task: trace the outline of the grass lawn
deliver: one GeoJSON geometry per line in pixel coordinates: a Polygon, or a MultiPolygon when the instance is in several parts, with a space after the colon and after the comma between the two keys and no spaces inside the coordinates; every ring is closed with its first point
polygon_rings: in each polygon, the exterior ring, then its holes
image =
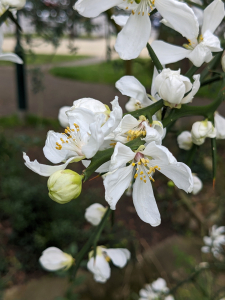
{"type": "MultiPolygon", "coordinates": [[[[124,66],[125,62],[121,60],[115,60],[113,61],[100,63],[95,65],[74,67],[56,67],[51,69],[50,73],[55,76],[77,80],[85,82],[97,83],[110,84],[114,85],[116,81],[120,79],[121,77],[125,75],[125,68],[124,66]]],[[[138,58],[133,61],[132,66],[132,73],[144,86],[149,87],[151,86],[151,79],[153,70],[153,66],[149,59],[142,59],[138,58]]]]}
{"type": "MultiPolygon", "coordinates": [[[[74,55],[66,55],[48,54],[27,54],[26,57],[26,64],[31,65],[37,65],[53,63],[58,63],[72,61],[84,59],[89,57],[90,56],[74,55]]],[[[0,61],[0,66],[10,65],[14,64],[13,63],[6,61],[0,61]]]]}

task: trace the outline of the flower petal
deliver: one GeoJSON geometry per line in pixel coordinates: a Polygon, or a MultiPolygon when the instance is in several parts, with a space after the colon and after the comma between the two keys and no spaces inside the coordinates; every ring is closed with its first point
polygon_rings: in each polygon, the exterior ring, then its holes
{"type": "Polygon", "coordinates": [[[162,41],[154,41],[151,45],[153,49],[158,57],[162,65],[163,64],[167,64],[176,62],[181,60],[187,57],[192,51],[190,50],[188,50],[182,47],[176,46],[166,43],[162,41]]]}
{"type": "Polygon", "coordinates": [[[131,115],[130,114],[126,114],[122,119],[119,125],[114,131],[115,134],[117,135],[125,133],[130,130],[139,125],[140,123],[140,121],[139,121],[131,115]]]}
{"type": "Polygon", "coordinates": [[[153,103],[147,96],[145,87],[133,76],[124,76],[119,80],[117,81],[115,85],[116,87],[122,94],[130,97],[140,101],[144,106],[147,106],[153,103]]]}
{"type": "Polygon", "coordinates": [[[194,49],[194,50],[189,53],[187,57],[196,67],[199,67],[205,62],[209,63],[207,62],[211,61],[212,57],[213,57],[211,52],[209,48],[202,43],[199,43],[194,49]]]}
{"type": "Polygon", "coordinates": [[[214,0],[212,3],[205,8],[203,17],[202,34],[203,34],[208,30],[212,33],[213,33],[222,21],[225,15],[224,5],[223,1],[219,0],[214,0]]]}
{"type": "Polygon", "coordinates": [[[12,53],[0,53],[0,60],[6,61],[10,61],[18,64],[23,64],[23,60],[17,55],[12,53]]]}
{"type": "Polygon", "coordinates": [[[161,221],[160,215],[155,199],[151,183],[149,179],[147,179],[146,183],[138,177],[135,181],[134,185],[133,186],[133,202],[138,215],[142,221],[148,223],[152,226],[156,226],[160,225],[161,221]]]}
{"type": "Polygon", "coordinates": [[[109,204],[111,209],[114,210],[118,201],[125,191],[129,186],[132,179],[133,167],[131,164],[130,166],[121,168],[107,174],[103,182],[105,189],[105,198],[106,200],[109,204]]]}
{"type": "Polygon", "coordinates": [[[103,249],[103,252],[106,252],[107,254],[110,258],[115,266],[122,268],[126,265],[127,261],[130,257],[130,251],[126,250],[128,249],[122,249],[118,248],[116,249],[103,249]]]}
{"type": "Polygon", "coordinates": [[[89,18],[96,17],[103,12],[109,9],[122,3],[124,2],[120,0],[113,0],[109,1],[101,0],[94,0],[96,1],[90,0],[78,0],[75,4],[74,9],[78,11],[80,15],[84,16],[89,18]]]}
{"type": "Polygon", "coordinates": [[[36,173],[42,176],[48,177],[52,175],[54,172],[65,169],[69,163],[73,162],[73,160],[77,157],[72,157],[66,161],[67,162],[61,165],[53,166],[41,164],[36,160],[35,160],[32,162],[31,162],[29,157],[23,151],[23,157],[25,161],[25,165],[30,169],[36,173]]]}
{"type": "MultiPolygon", "coordinates": [[[[102,164],[99,168],[95,170],[95,172],[100,173],[104,173],[109,171],[110,161],[105,162],[107,163],[102,164]]],[[[86,168],[90,165],[91,161],[92,160],[82,160],[82,163],[86,168]]]]}
{"type": "Polygon", "coordinates": [[[94,274],[94,277],[95,281],[103,283],[107,281],[107,279],[109,279],[111,274],[111,270],[109,265],[107,261],[105,259],[103,255],[99,256],[98,254],[95,259],[93,256],[88,262],[87,265],[88,270],[94,274]]]}
{"type": "Polygon", "coordinates": [[[64,106],[59,109],[58,119],[60,123],[61,126],[65,128],[70,125],[69,124],[68,118],[66,114],[66,112],[72,107],[68,106],[64,106]]]}
{"type": "Polygon", "coordinates": [[[145,150],[142,151],[143,154],[151,157],[155,159],[155,160],[159,160],[166,163],[171,164],[177,162],[175,158],[169,150],[165,147],[161,145],[155,145],[157,144],[153,141],[146,146],[145,150]]]}
{"type": "MultiPolygon", "coordinates": [[[[120,33],[118,34],[115,46],[115,49],[123,60],[130,60],[138,57],[143,48],[145,47],[149,39],[151,30],[151,25],[147,9],[142,16],[142,11],[138,16],[139,8],[137,8],[135,14],[131,14],[126,24],[120,33]]],[[[142,4],[140,2],[139,6],[142,4]]]]}
{"type": "Polygon", "coordinates": [[[124,27],[127,22],[129,18],[129,15],[114,15],[110,18],[113,19],[116,24],[122,27],[124,27]]]}
{"type": "Polygon", "coordinates": [[[115,146],[113,154],[111,158],[110,171],[117,169],[119,167],[123,166],[130,161],[135,157],[135,153],[128,147],[119,142],[117,142],[116,146],[115,146]]]}

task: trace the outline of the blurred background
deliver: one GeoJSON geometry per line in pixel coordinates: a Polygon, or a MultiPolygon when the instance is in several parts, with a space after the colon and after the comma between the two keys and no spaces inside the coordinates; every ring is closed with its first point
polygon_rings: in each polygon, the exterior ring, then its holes
{"type": "MultiPolygon", "coordinates": [[[[155,229],[139,219],[133,206],[131,195],[124,195],[118,204],[114,217],[114,224],[108,224],[101,237],[100,243],[112,247],[127,247],[132,253],[132,258],[127,267],[121,270],[112,267],[112,276],[106,284],[97,284],[86,270],[86,261],[84,261],[75,281],[68,281],[67,271],[50,274],[42,270],[38,262],[43,250],[52,245],[75,256],[94,229],[84,219],[85,208],[96,202],[106,205],[104,198],[104,190],[101,177],[87,182],[83,186],[83,191],[79,198],[65,205],[59,205],[49,198],[45,178],[33,173],[24,166],[21,152],[25,151],[32,160],[36,159],[41,163],[50,164],[45,158],[42,150],[48,130],[63,131],[58,122],[58,111],[63,106],[71,106],[74,100],[86,97],[97,99],[110,106],[110,101],[119,95],[119,101],[125,112],[124,106],[128,99],[115,88],[115,82],[125,75],[133,75],[143,84],[150,94],[153,66],[146,50],[143,50],[139,58],[131,61],[122,61],[114,50],[114,46],[118,29],[112,21],[111,16],[118,13],[117,9],[111,10],[93,19],[86,19],[80,16],[73,10],[74,0],[35,0],[27,2],[25,8],[18,13],[18,20],[23,30],[20,33],[10,21],[3,25],[4,37],[3,52],[18,52],[24,59],[23,69],[18,70],[14,64],[0,61],[0,253],[0,298],[6,300],[60,300],[91,299],[101,300],[122,299],[138,299],[138,292],[144,285],[162,276],[170,287],[191,275],[197,263],[214,258],[201,253],[202,238],[213,224],[224,225],[225,210],[224,185],[225,170],[223,165],[225,157],[223,141],[218,140],[218,172],[215,191],[212,186],[212,167],[210,141],[206,141],[203,148],[197,150],[191,168],[203,182],[203,190],[196,196],[189,196],[169,186],[167,178],[158,174],[153,186],[163,223],[155,229]]],[[[212,299],[210,295],[216,291],[219,298],[224,289],[225,276],[221,272],[205,272],[194,281],[188,282],[176,290],[176,299],[184,300],[189,299],[212,299]]],[[[187,152],[179,150],[176,140],[178,134],[185,130],[190,130],[194,121],[201,120],[200,116],[181,119],[170,129],[163,143],[174,154],[178,161],[187,161],[187,152]]],[[[186,41],[178,34],[160,23],[160,16],[156,13],[152,18],[152,32],[149,42],[157,38],[180,46],[186,41]]],[[[220,82],[200,89],[193,102],[194,105],[206,105],[216,97],[218,91],[223,86],[220,82]]],[[[185,60],[170,66],[173,70],[181,68],[183,75],[192,64],[185,60]]],[[[77,172],[81,173],[84,167],[79,162],[71,167],[77,172]]],[[[225,117],[225,109],[223,104],[218,111],[225,117]]]]}

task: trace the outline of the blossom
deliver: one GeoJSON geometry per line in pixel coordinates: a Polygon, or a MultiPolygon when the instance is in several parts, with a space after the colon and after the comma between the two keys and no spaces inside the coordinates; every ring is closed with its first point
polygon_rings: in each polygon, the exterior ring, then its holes
{"type": "Polygon", "coordinates": [[[122,94],[130,97],[130,99],[126,104],[125,106],[126,110],[130,112],[151,105],[154,101],[150,100],[147,94],[144,86],[133,76],[124,76],[118,80],[115,85],[116,87],[122,94]]]}
{"type": "Polygon", "coordinates": [[[58,119],[61,126],[65,128],[68,126],[69,126],[67,114],[66,116],[66,112],[70,109],[72,108],[69,106],[64,106],[59,109],[58,119]]]}
{"type": "Polygon", "coordinates": [[[192,139],[191,132],[187,131],[183,131],[177,138],[177,141],[180,149],[189,150],[190,150],[193,144],[192,139]]]}
{"type": "Polygon", "coordinates": [[[208,253],[212,252],[212,253],[217,259],[221,260],[224,256],[224,251],[222,247],[224,244],[225,246],[225,226],[218,227],[217,225],[213,225],[210,231],[209,232],[209,236],[205,236],[203,239],[205,246],[202,247],[201,250],[204,253],[208,253]]]}
{"type": "Polygon", "coordinates": [[[121,58],[125,60],[133,59],[137,57],[146,45],[149,39],[151,31],[151,24],[149,16],[149,12],[155,7],[164,18],[171,22],[175,19],[182,24],[182,20],[188,20],[194,12],[186,4],[173,0],[140,0],[136,1],[126,0],[114,0],[110,1],[100,0],[96,0],[92,1],[88,0],[78,0],[75,4],[74,8],[83,16],[88,17],[95,17],[112,7],[117,6],[120,8],[131,12],[130,17],[117,37],[115,48],[121,58]]]}
{"type": "Polygon", "coordinates": [[[201,32],[199,32],[199,25],[196,17],[194,14],[190,15],[188,19],[184,20],[175,18],[170,21],[165,18],[162,22],[167,26],[181,33],[188,40],[188,44],[184,44],[184,48],[166,43],[162,41],[155,41],[152,43],[152,47],[159,59],[162,64],[166,64],[176,62],[185,58],[188,58],[195,66],[200,67],[204,62],[208,62],[213,58],[212,52],[219,52],[223,50],[220,46],[220,40],[213,34],[216,29],[224,18],[225,14],[224,6],[223,1],[219,0],[215,0],[209,5],[204,9],[203,24],[201,28],[201,32]]]}
{"type": "Polygon", "coordinates": [[[21,9],[25,6],[26,2],[26,0],[1,0],[1,4],[6,7],[8,8],[8,7],[17,9],[17,10],[21,9]]]}
{"type": "Polygon", "coordinates": [[[25,164],[29,168],[40,175],[45,176],[49,176],[56,171],[65,169],[69,163],[76,162],[85,158],[92,158],[104,143],[104,138],[117,127],[122,117],[122,110],[118,103],[118,98],[116,97],[111,103],[113,108],[111,112],[104,104],[97,100],[87,98],[75,101],[78,106],[73,106],[67,113],[69,126],[65,129],[64,133],[57,133],[50,130],[47,135],[45,146],[43,150],[45,157],[50,161],[55,164],[62,162],[66,162],[63,165],[51,166],[40,164],[37,161],[31,162],[28,156],[24,153],[25,164]],[[104,107],[104,111],[100,110],[104,107]],[[99,104],[97,107],[96,102],[99,104]]]}
{"type": "Polygon", "coordinates": [[[159,278],[155,281],[151,283],[153,284],[146,284],[144,289],[141,289],[139,293],[140,295],[140,296],[139,300],[156,300],[160,299],[167,300],[174,300],[174,297],[171,295],[165,295],[169,293],[169,290],[166,284],[166,282],[163,278],[159,278]]]}
{"type": "Polygon", "coordinates": [[[184,164],[178,162],[165,146],[157,145],[154,141],[145,146],[140,146],[138,150],[134,152],[128,147],[118,142],[114,149],[108,173],[104,175],[105,197],[106,200],[109,204],[111,209],[115,210],[118,201],[133,180],[134,178],[135,180],[133,187],[133,200],[135,208],[141,220],[154,226],[158,226],[161,222],[160,215],[154,196],[151,181],[154,182],[153,176],[157,169],[159,171],[172,180],[177,187],[182,189],[187,192],[191,192],[193,188],[193,180],[190,168],[184,164]]]}
{"type": "Polygon", "coordinates": [[[82,178],[84,177],[71,170],[65,169],[67,170],[61,170],[57,171],[50,176],[48,180],[47,184],[49,191],[49,197],[53,200],[61,204],[64,204],[76,198],[80,195],[82,188],[82,178]]]}
{"type": "Polygon", "coordinates": [[[17,55],[13,53],[3,53],[2,51],[3,39],[4,39],[2,27],[0,25],[0,60],[9,61],[20,64],[23,64],[23,62],[21,58],[17,55]]]}
{"type": "Polygon", "coordinates": [[[86,209],[85,213],[85,217],[88,222],[95,226],[97,226],[100,222],[102,218],[106,211],[106,208],[100,204],[98,203],[94,203],[86,209]]]}
{"type": "Polygon", "coordinates": [[[219,139],[225,139],[225,118],[221,116],[218,112],[215,112],[214,115],[214,120],[216,132],[216,138],[219,139]]]}
{"type": "Polygon", "coordinates": [[[193,175],[193,187],[192,194],[194,195],[198,194],[201,190],[203,186],[202,182],[199,178],[199,176],[198,178],[195,174],[191,174],[193,175]]]}
{"type": "Polygon", "coordinates": [[[88,270],[92,272],[94,276],[95,281],[103,283],[107,281],[110,277],[111,273],[111,270],[108,262],[111,260],[114,265],[118,267],[123,268],[126,264],[127,262],[130,258],[130,251],[126,249],[122,248],[112,249],[108,249],[102,246],[98,246],[96,250],[96,256],[94,259],[94,251],[89,252],[89,260],[87,266],[88,270]]]}
{"type": "Polygon", "coordinates": [[[43,251],[42,255],[39,260],[39,261],[43,268],[47,270],[48,271],[57,271],[62,269],[66,270],[70,268],[72,265],[74,261],[73,257],[70,255],[66,253],[65,253],[58,248],[54,247],[50,247],[43,251]]]}
{"type": "Polygon", "coordinates": [[[200,122],[196,122],[193,124],[191,132],[193,144],[200,145],[204,143],[206,137],[215,138],[216,136],[216,130],[211,122],[206,119],[206,120],[200,122]]]}
{"type": "Polygon", "coordinates": [[[156,76],[154,83],[156,91],[159,95],[164,101],[165,105],[169,106],[172,108],[180,108],[182,104],[191,102],[194,96],[197,92],[200,87],[200,75],[193,75],[194,83],[192,84],[189,78],[184,76],[180,74],[180,69],[177,71],[173,71],[168,68],[167,69],[163,69],[161,73],[156,76]]]}

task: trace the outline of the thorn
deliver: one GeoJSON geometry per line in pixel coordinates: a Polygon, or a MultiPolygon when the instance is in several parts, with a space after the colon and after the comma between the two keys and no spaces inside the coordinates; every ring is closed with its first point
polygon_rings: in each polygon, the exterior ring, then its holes
{"type": "Polygon", "coordinates": [[[213,190],[215,190],[215,186],[216,178],[213,178],[213,190]]]}
{"type": "Polygon", "coordinates": [[[91,181],[101,176],[100,175],[99,173],[98,175],[90,179],[89,181],[91,181]]]}

